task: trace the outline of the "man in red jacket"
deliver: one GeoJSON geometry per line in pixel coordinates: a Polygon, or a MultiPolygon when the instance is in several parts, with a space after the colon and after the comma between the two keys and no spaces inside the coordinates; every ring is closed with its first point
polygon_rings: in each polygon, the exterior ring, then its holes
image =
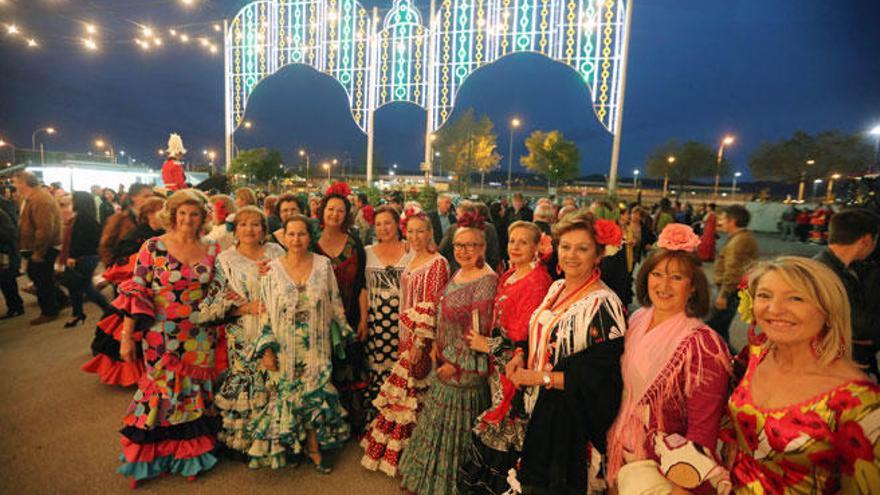
{"type": "Polygon", "coordinates": [[[181,137],[177,134],[171,134],[168,143],[168,148],[166,151],[168,158],[162,166],[162,177],[165,188],[172,192],[187,188],[186,180],[181,160],[186,151],[183,145],[181,137]]]}

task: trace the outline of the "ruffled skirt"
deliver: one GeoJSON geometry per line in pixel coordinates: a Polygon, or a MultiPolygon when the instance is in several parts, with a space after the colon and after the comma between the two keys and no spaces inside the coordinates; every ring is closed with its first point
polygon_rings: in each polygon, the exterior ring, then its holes
{"type": "Polygon", "coordinates": [[[396,476],[400,457],[415,428],[417,417],[422,405],[424,394],[428,387],[426,376],[430,369],[431,364],[426,352],[414,370],[410,360],[409,350],[402,352],[400,360],[396,363],[389,376],[383,384],[377,397],[373,404],[377,411],[377,416],[369,426],[361,444],[365,451],[360,463],[368,469],[381,471],[392,477],[396,476]]]}
{"type": "Polygon", "coordinates": [[[475,418],[489,406],[488,389],[484,382],[470,387],[455,386],[439,380],[436,375],[432,378],[430,389],[416,427],[401,460],[399,470],[402,477],[401,487],[419,495],[443,495],[455,493],[460,469],[467,461],[470,450],[472,429],[475,418]]]}
{"type": "Polygon", "coordinates": [[[222,415],[222,429],[219,433],[218,439],[230,448],[239,452],[246,453],[251,449],[252,438],[246,431],[252,418],[264,408],[268,401],[268,394],[262,373],[256,369],[256,363],[242,363],[233,367],[222,384],[215,398],[215,402],[222,415]]]}
{"type": "Polygon", "coordinates": [[[108,314],[98,322],[91,348],[94,357],[82,366],[81,370],[88,373],[95,373],[104,384],[115,385],[126,387],[135,385],[144,373],[143,353],[140,343],[136,342],[136,360],[127,363],[120,358],[120,339],[123,326],[123,317],[119,313],[113,312],[108,314]]]}
{"type": "Polygon", "coordinates": [[[288,455],[301,455],[307,452],[307,434],[309,430],[315,431],[319,448],[325,450],[341,447],[350,436],[350,428],[345,420],[347,413],[340,403],[338,392],[330,381],[329,367],[320,372],[314,381],[306,381],[303,377],[291,380],[281,377],[275,385],[269,384],[269,400],[265,407],[255,416],[247,431],[253,440],[247,455],[251,456],[250,468],[264,467],[278,468],[286,465],[288,455]]]}

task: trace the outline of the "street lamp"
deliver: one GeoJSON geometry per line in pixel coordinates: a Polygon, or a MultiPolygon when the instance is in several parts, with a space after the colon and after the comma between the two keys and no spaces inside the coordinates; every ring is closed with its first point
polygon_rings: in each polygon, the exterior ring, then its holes
{"type": "Polygon", "coordinates": [[[4,141],[5,140],[0,139],[0,148],[1,148],[8,145],[11,149],[12,153],[12,164],[15,165],[15,153],[16,149],[13,143],[4,141]]]}
{"type": "Polygon", "coordinates": [[[305,150],[300,148],[299,152],[299,156],[301,157],[305,157],[306,161],[306,168],[305,179],[307,183],[309,179],[310,154],[305,150]]]}
{"type": "Polygon", "coordinates": [[[668,188],[668,179],[669,171],[670,167],[674,164],[676,160],[675,156],[671,155],[667,157],[667,162],[666,173],[664,174],[663,193],[664,198],[667,194],[668,188]]]}
{"type": "Polygon", "coordinates": [[[721,163],[723,159],[723,154],[726,146],[732,145],[735,140],[733,136],[728,135],[723,138],[720,145],[717,156],[715,181],[714,188],[714,194],[717,198],[719,185],[720,167],[721,163]]]}
{"type": "MultiPolygon", "coordinates": [[[[35,151],[36,149],[36,138],[39,133],[44,132],[50,135],[56,132],[53,127],[46,127],[44,128],[40,128],[36,130],[32,133],[32,150],[35,151]]],[[[44,164],[44,150],[42,142],[40,144],[40,150],[41,164],[44,164]]]]}
{"type": "Polygon", "coordinates": [[[813,182],[813,186],[812,199],[814,203],[817,199],[817,194],[819,185],[823,182],[822,179],[821,179],[816,178],[813,182]]]}
{"type": "Polygon", "coordinates": [[[115,152],[113,146],[108,142],[106,142],[102,139],[96,139],[94,144],[97,149],[102,149],[107,146],[109,152],[109,156],[111,157],[113,165],[117,163],[115,152]]]}
{"type": "MultiPolygon", "coordinates": [[[[800,180],[798,192],[798,201],[802,202],[804,197],[805,183],[805,178],[806,170],[802,170],[800,174],[800,180]]],[[[816,164],[815,160],[809,159],[805,161],[805,165],[812,166],[816,164]]]]}
{"type": "Polygon", "coordinates": [[[826,202],[830,203],[833,202],[833,190],[834,182],[840,179],[841,175],[837,173],[832,174],[829,180],[826,193],[826,202]]]}
{"type": "Polygon", "coordinates": [[[328,182],[330,181],[331,177],[331,167],[330,163],[326,162],[324,162],[322,166],[327,172],[327,178],[328,182]]]}
{"type": "Polygon", "coordinates": [[[870,135],[874,136],[875,140],[874,158],[874,162],[875,166],[880,165],[880,124],[878,124],[869,131],[870,135]]]}
{"type": "Polygon", "coordinates": [[[634,189],[638,189],[638,178],[640,173],[639,169],[635,169],[634,172],[633,187],[634,189]]]}
{"type": "Polygon", "coordinates": [[[736,188],[737,180],[742,174],[739,172],[735,172],[734,175],[731,188],[731,196],[735,194],[736,192],[736,188]]]}
{"type": "Polygon", "coordinates": [[[507,187],[508,197],[511,197],[512,171],[513,143],[514,130],[520,126],[521,122],[518,118],[513,118],[510,123],[509,153],[508,156],[508,176],[507,187]]]}

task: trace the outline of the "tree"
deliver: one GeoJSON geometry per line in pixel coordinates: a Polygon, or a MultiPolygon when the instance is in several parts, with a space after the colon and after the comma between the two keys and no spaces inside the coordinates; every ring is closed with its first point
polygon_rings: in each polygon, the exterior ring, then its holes
{"type": "Polygon", "coordinates": [[[754,176],[758,179],[794,182],[804,179],[826,177],[834,173],[847,174],[862,172],[870,165],[872,151],[870,145],[857,135],[844,134],[838,131],[828,131],[812,136],[803,131],[796,131],[791,138],[773,142],[763,142],[749,158],[749,166],[754,176]]]}
{"type": "Polygon", "coordinates": [[[242,174],[259,182],[266,182],[279,177],[283,176],[282,164],[283,162],[281,153],[276,150],[265,148],[256,148],[254,149],[242,150],[237,157],[233,159],[230,168],[230,174],[242,174]]]}
{"type": "Polygon", "coordinates": [[[525,167],[534,172],[545,176],[549,185],[553,182],[557,183],[576,177],[580,170],[580,153],[574,142],[567,140],[561,132],[553,130],[548,132],[540,131],[534,131],[525,141],[529,154],[520,158],[520,163],[525,167]]]}
{"type": "Polygon", "coordinates": [[[730,166],[726,158],[722,160],[721,165],[717,164],[717,151],[705,144],[695,141],[688,141],[681,145],[673,139],[654,149],[648,157],[646,163],[646,172],[649,177],[656,178],[664,178],[668,176],[669,180],[672,184],[683,185],[696,178],[714,177],[716,174],[724,176],[729,174],[730,166]],[[670,162],[670,157],[674,157],[674,161],[670,162]]]}
{"type": "Polygon", "coordinates": [[[477,121],[473,109],[468,109],[461,117],[448,124],[439,132],[434,146],[440,153],[441,166],[446,170],[454,172],[459,177],[459,184],[468,184],[471,173],[475,171],[479,172],[484,176],[486,172],[498,167],[500,163],[501,157],[497,152],[496,135],[493,129],[493,124],[489,117],[484,115],[477,121]]]}

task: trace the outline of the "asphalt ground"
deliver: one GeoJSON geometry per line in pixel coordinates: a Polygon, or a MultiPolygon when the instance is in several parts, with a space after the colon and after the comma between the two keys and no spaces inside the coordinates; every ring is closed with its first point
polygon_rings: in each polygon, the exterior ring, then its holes
{"type": "MultiPolygon", "coordinates": [[[[134,391],[103,385],[96,376],[80,371],[80,366],[90,359],[90,345],[100,310],[94,305],[86,304],[87,322],[73,329],[64,329],[63,324],[70,316],[67,308],[59,320],[39,327],[29,327],[27,322],[39,314],[34,297],[25,293],[26,316],[0,321],[0,408],[0,494],[111,494],[131,492],[127,480],[115,472],[120,451],[118,431],[122,417],[134,391]]],[[[285,494],[349,494],[380,495],[401,493],[396,482],[383,474],[367,471],[359,465],[362,449],[352,440],[336,457],[332,475],[320,475],[308,464],[276,470],[251,470],[241,463],[223,459],[216,467],[193,482],[188,482],[181,477],[169,477],[145,482],[135,492],[147,494],[285,494]]],[[[783,254],[814,255],[820,248],[814,245],[780,241],[778,236],[758,234],[763,258],[783,254]]],[[[744,326],[735,322],[731,329],[733,344],[739,347],[744,341],[744,326]]],[[[712,263],[704,266],[711,277],[712,263]]],[[[22,287],[28,282],[23,277],[19,282],[22,287]]],[[[6,312],[0,305],[0,315],[6,312]]]]}

